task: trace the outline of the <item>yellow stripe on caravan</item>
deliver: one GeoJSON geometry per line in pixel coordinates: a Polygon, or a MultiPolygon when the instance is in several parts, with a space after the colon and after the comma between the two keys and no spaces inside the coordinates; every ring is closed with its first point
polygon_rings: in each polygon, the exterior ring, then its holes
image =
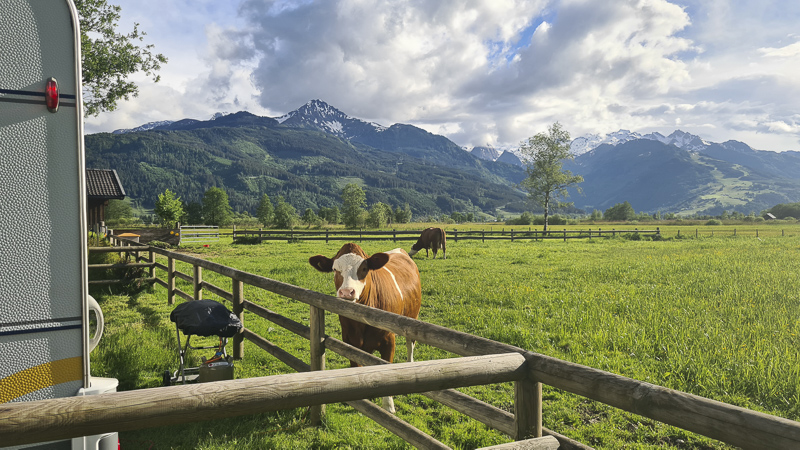
{"type": "Polygon", "coordinates": [[[79,356],[50,362],[29,368],[13,374],[0,380],[0,403],[5,403],[38,390],[66,382],[82,380],[82,357],[79,356]]]}

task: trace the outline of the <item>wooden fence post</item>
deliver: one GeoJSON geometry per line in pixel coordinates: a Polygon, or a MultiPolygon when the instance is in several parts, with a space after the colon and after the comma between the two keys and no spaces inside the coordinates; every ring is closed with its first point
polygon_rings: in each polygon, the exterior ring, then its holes
{"type": "Polygon", "coordinates": [[[514,242],[514,231],[512,228],[510,231],[511,238],[511,242],[514,242]]]}
{"type": "Polygon", "coordinates": [[[565,228],[563,231],[563,241],[566,242],[567,240],[567,232],[565,228]]]}
{"type": "Polygon", "coordinates": [[[515,382],[515,412],[514,416],[515,424],[515,440],[523,440],[529,438],[542,437],[542,384],[539,382],[527,380],[515,382]]]}
{"type": "Polygon", "coordinates": [[[172,257],[168,257],[167,272],[167,280],[168,300],[168,304],[173,305],[175,301],[175,259],[172,257]]]}
{"type": "Polygon", "coordinates": [[[482,236],[482,243],[485,243],[485,232],[482,228],[481,232],[482,236]]]}
{"type": "MultiPolygon", "coordinates": [[[[151,249],[149,252],[148,262],[153,265],[155,262],[155,254],[151,249]]],[[[149,268],[149,277],[154,279],[155,275],[155,267],[156,266],[152,265],[149,268]]]]}
{"type": "Polygon", "coordinates": [[[396,234],[396,230],[394,229],[392,230],[393,234],[393,242],[397,243],[395,242],[397,241],[396,234]]]}
{"type": "MultiPolygon", "coordinates": [[[[233,312],[240,321],[244,328],[243,303],[244,299],[243,282],[232,278],[232,302],[233,312]]],[[[235,360],[240,360],[244,357],[243,350],[243,330],[241,330],[233,336],[233,356],[235,360]]]]}
{"type": "Polygon", "coordinates": [[[194,291],[194,300],[202,300],[202,267],[197,265],[193,265],[194,271],[193,281],[194,291]]]}
{"type": "Polygon", "coordinates": [[[326,245],[329,241],[329,231],[330,230],[326,229],[325,235],[325,239],[326,245]]]}
{"type": "MultiPolygon", "coordinates": [[[[311,305],[310,310],[310,365],[311,371],[318,371],[325,370],[325,346],[324,342],[325,330],[325,310],[311,305]]],[[[309,419],[312,426],[320,426],[323,421],[325,413],[325,404],[310,406],[309,419]]]]}

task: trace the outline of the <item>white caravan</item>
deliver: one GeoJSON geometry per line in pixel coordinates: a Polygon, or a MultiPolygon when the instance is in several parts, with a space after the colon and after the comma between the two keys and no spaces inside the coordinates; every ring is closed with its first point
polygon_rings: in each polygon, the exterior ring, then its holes
{"type": "MultiPolygon", "coordinates": [[[[4,356],[0,369],[0,403],[30,401],[116,391],[117,379],[91,377],[89,353],[101,335],[102,314],[87,292],[87,256],[86,189],[81,92],[80,37],[78,16],[72,0],[0,0],[0,222],[0,355],[4,356]],[[89,317],[90,308],[97,314],[98,330],[90,340],[89,317]]],[[[24,448],[118,449],[116,433],[57,442],[38,444],[24,448]]]]}

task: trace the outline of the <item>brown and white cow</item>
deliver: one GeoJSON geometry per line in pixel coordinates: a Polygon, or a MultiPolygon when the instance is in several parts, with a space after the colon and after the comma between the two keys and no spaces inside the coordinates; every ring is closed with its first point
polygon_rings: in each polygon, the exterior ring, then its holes
{"type": "Polygon", "coordinates": [[[411,257],[424,248],[426,251],[426,257],[429,257],[428,249],[432,249],[435,260],[438,251],[441,247],[443,255],[443,259],[446,259],[446,235],[444,230],[440,228],[432,228],[425,229],[416,243],[412,246],[411,251],[408,253],[411,257]]]}
{"type": "MultiPolygon", "coordinates": [[[[367,255],[360,246],[354,243],[346,243],[332,259],[319,254],[308,259],[313,267],[322,272],[334,272],[334,280],[337,297],[416,319],[419,313],[421,304],[421,285],[419,272],[416,265],[404,250],[399,248],[383,253],[367,255]]],[[[379,350],[382,360],[393,362],[395,350],[395,334],[340,316],[343,341],[369,353],[379,350]]],[[[384,397],[383,406],[389,412],[395,413],[394,403],[391,397],[384,397]]],[[[413,362],[413,356],[415,341],[406,339],[406,343],[409,361],[413,362]]],[[[351,361],[351,366],[358,366],[356,362],[351,361]]]]}

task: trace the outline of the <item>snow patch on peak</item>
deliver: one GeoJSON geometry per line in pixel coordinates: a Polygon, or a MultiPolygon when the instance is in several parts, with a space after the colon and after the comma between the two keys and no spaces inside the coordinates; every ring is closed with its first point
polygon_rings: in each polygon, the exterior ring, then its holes
{"type": "Polygon", "coordinates": [[[161,121],[150,122],[142,125],[138,127],[127,129],[119,129],[112,131],[112,134],[124,134],[133,132],[146,131],[159,127],[169,125],[175,122],[171,120],[165,120],[161,121]]]}
{"type": "Polygon", "coordinates": [[[604,134],[591,134],[574,139],[570,145],[570,151],[573,155],[578,156],[604,144],[615,146],[636,139],[645,139],[658,141],[668,145],[673,145],[679,148],[690,151],[700,151],[712,144],[695,135],[678,130],[675,131],[668,136],[665,136],[658,132],[654,132],[643,135],[639,133],[621,129],[620,131],[604,134]]]}

